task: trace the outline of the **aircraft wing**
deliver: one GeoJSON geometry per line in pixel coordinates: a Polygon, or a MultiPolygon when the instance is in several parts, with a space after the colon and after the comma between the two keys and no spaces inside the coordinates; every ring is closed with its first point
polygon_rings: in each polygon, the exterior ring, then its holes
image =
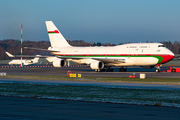
{"type": "Polygon", "coordinates": [[[105,63],[115,63],[113,64],[125,63],[125,59],[106,59],[96,58],[92,58],[92,59],[101,61],[105,63]]]}
{"type": "Polygon", "coordinates": [[[37,48],[25,47],[24,48],[24,49],[28,49],[37,50],[43,51],[54,52],[58,52],[60,51],[54,50],[43,49],[37,48]]]}
{"type": "MultiPolygon", "coordinates": [[[[22,57],[34,57],[39,58],[37,57],[41,58],[52,57],[56,57],[54,56],[47,56],[35,55],[22,55],[22,57]]],[[[21,55],[13,55],[6,51],[5,53],[10,57],[21,57],[21,55]]]]}
{"type": "MultiPolygon", "coordinates": [[[[77,58],[79,57],[73,58],[66,56],[48,56],[34,55],[22,55],[22,57],[28,57],[39,58],[37,57],[42,58],[46,58],[47,60],[52,62],[53,60],[58,58],[65,59],[80,60],[85,59],[81,57],[77,58]]],[[[101,61],[105,63],[111,63],[116,64],[125,63],[125,59],[120,59],[106,58],[91,58],[89,59],[101,61]]],[[[31,49],[38,50],[44,50],[42,51],[46,50],[44,51],[54,52],[58,52],[53,50],[51,51],[50,49],[50,51],[46,49],[31,48],[31,49]]],[[[10,57],[21,57],[21,55],[13,55],[7,52],[5,53],[10,57]]],[[[27,49],[29,48],[27,47],[26,47],[27,49]]]]}
{"type": "MultiPolygon", "coordinates": [[[[112,63],[116,64],[125,63],[126,60],[124,59],[111,59],[97,58],[89,58],[89,59],[101,61],[105,63],[112,63]]],[[[65,59],[79,60],[86,59],[81,57],[80,58],[76,57],[77,58],[73,58],[64,56],[59,57],[57,56],[55,57],[65,59]]]]}
{"type": "MultiPolygon", "coordinates": [[[[31,58],[32,56],[32,58],[36,57],[39,58],[37,57],[41,58],[52,57],[56,57],[54,56],[47,56],[35,55],[22,55],[22,57],[27,57],[31,58]]],[[[11,57],[21,57],[21,55],[14,55],[12,56],[8,56],[11,57]]]]}

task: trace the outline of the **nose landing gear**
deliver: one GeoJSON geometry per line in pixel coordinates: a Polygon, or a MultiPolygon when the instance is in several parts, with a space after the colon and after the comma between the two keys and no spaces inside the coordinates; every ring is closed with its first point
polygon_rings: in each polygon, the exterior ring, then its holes
{"type": "Polygon", "coordinates": [[[154,67],[156,67],[156,71],[157,73],[160,72],[160,66],[162,65],[158,64],[154,67]]]}

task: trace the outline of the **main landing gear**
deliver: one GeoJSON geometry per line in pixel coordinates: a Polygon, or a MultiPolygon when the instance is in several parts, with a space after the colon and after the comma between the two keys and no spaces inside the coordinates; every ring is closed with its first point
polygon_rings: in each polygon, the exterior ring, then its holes
{"type": "Polygon", "coordinates": [[[120,69],[119,67],[119,72],[126,72],[128,70],[126,68],[122,67],[120,69]]]}
{"type": "MultiPolygon", "coordinates": [[[[96,72],[113,72],[114,71],[113,68],[107,67],[106,68],[100,69],[95,69],[96,72]]],[[[124,67],[120,67],[122,68],[119,68],[119,72],[126,72],[128,70],[124,67]]]]}
{"type": "Polygon", "coordinates": [[[97,69],[94,71],[99,72],[113,72],[113,68],[107,67],[105,68],[101,69],[97,69]]]}
{"type": "Polygon", "coordinates": [[[158,64],[154,67],[156,67],[156,71],[157,73],[160,72],[160,66],[162,65],[158,64]]]}

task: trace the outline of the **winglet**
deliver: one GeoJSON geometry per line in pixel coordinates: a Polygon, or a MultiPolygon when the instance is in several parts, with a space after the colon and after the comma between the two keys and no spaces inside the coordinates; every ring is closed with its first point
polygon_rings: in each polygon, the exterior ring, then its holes
{"type": "Polygon", "coordinates": [[[13,55],[6,51],[5,53],[10,57],[15,57],[13,55]]]}

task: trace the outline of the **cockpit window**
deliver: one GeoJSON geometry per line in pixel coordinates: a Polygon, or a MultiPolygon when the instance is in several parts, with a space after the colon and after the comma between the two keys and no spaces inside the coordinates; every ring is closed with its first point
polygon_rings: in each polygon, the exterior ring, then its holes
{"type": "Polygon", "coordinates": [[[158,47],[167,47],[164,45],[158,45],[158,47]]]}

